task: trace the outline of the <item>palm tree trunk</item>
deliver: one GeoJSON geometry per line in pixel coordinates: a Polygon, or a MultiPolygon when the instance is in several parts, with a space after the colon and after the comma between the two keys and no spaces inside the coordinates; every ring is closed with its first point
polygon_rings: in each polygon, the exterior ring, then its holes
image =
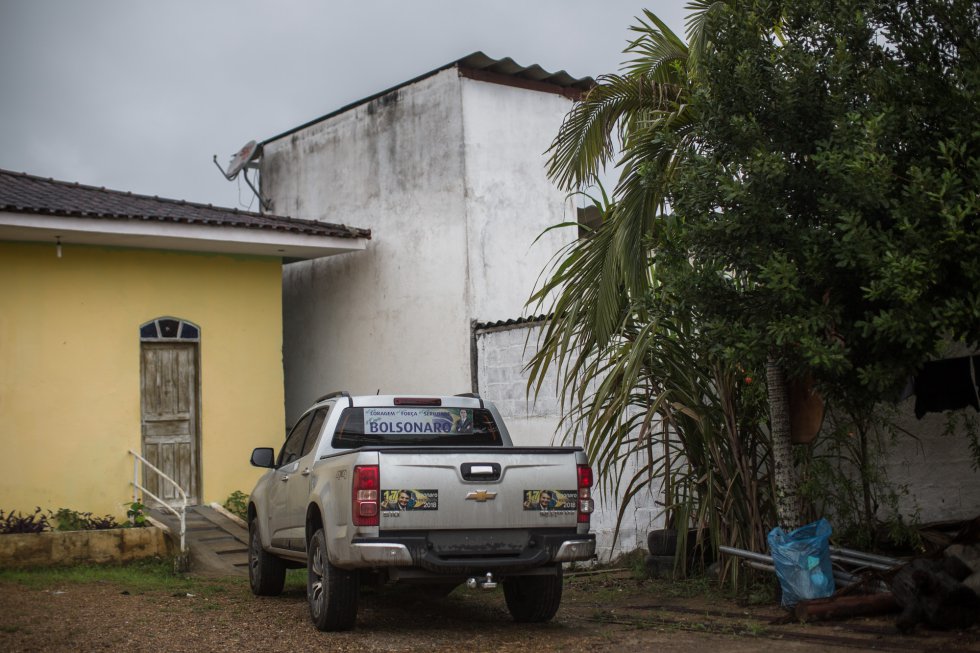
{"type": "Polygon", "coordinates": [[[771,353],[767,362],[767,388],[770,413],[772,448],[776,494],[776,508],[778,523],[785,529],[793,529],[801,525],[801,514],[799,504],[799,484],[794,464],[791,438],[789,398],[785,376],[781,367],[771,353]]]}

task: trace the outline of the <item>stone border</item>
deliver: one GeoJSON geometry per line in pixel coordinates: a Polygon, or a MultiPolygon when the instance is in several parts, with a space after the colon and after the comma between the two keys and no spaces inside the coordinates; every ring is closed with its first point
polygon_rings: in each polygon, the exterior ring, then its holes
{"type": "Polygon", "coordinates": [[[23,534],[0,534],[0,568],[7,569],[72,565],[76,564],[125,562],[152,557],[167,557],[174,552],[163,529],[151,526],[142,528],[123,528],[83,531],[57,531],[23,534]]]}

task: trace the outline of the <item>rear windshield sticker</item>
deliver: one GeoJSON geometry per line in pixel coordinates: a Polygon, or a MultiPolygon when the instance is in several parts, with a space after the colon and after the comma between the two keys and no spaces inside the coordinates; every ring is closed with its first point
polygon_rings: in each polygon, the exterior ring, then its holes
{"type": "Polygon", "coordinates": [[[469,434],[473,432],[473,411],[465,408],[364,408],[364,426],[365,434],[428,434],[433,433],[456,434],[469,434]]]}
{"type": "Polygon", "coordinates": [[[523,504],[524,510],[547,511],[567,511],[571,512],[576,510],[576,505],[577,491],[573,490],[555,490],[541,489],[539,490],[524,490],[524,499],[523,504]]]}
{"type": "Polygon", "coordinates": [[[423,490],[397,489],[395,490],[382,490],[381,510],[389,511],[438,510],[438,489],[423,490]]]}

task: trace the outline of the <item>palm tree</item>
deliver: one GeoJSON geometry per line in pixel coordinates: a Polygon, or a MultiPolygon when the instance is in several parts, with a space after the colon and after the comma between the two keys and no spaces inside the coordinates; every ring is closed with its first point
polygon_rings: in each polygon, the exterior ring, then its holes
{"type": "MultiPolygon", "coordinates": [[[[771,493],[767,437],[739,423],[738,372],[700,351],[694,317],[684,312],[683,303],[659,277],[653,254],[669,237],[671,225],[664,213],[678,162],[699,144],[696,137],[697,116],[688,101],[699,76],[699,62],[711,42],[705,30],[708,17],[726,2],[698,0],[689,3],[688,46],[649,10],[632,30],[635,35],[625,52],[631,56],[619,74],[604,75],[569,113],[549,151],[548,175],[562,188],[571,192],[599,183],[603,170],[614,162],[620,172],[611,200],[605,196],[593,201],[604,219],[591,237],[577,240],[557,255],[529,304],[550,315],[530,364],[529,391],[539,392],[546,374],[554,365],[563,381],[560,392],[569,410],[566,427],[582,436],[607,488],[623,492],[620,520],[631,498],[658,478],[662,479],[669,520],[683,526],[692,505],[703,522],[725,518],[708,506],[711,501],[730,507],[741,501],[755,513],[719,528],[726,543],[752,548],[763,546],[771,493]],[[644,463],[636,464],[637,452],[646,452],[644,463]],[[725,473],[713,474],[723,464],[725,473]]],[[[785,386],[774,376],[770,386],[780,407],[778,391],[785,386]]],[[[780,515],[782,522],[793,526],[798,517],[780,515]]],[[[771,433],[772,438],[788,438],[788,433],[771,433]]]]}

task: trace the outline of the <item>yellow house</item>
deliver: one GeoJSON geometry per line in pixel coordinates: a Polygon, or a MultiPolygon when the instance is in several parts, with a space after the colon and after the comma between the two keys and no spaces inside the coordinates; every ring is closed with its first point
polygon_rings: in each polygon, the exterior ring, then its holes
{"type": "MultiPolygon", "coordinates": [[[[259,472],[247,464],[252,448],[280,441],[284,428],[281,289],[283,260],[313,259],[364,249],[371,232],[341,225],[259,214],[90,187],[0,170],[0,511],[67,508],[98,514],[124,515],[132,493],[136,451],[185,488],[191,504],[225,500],[234,490],[250,491],[259,472]]],[[[147,484],[169,500],[174,492],[146,476],[147,484]]]]}

